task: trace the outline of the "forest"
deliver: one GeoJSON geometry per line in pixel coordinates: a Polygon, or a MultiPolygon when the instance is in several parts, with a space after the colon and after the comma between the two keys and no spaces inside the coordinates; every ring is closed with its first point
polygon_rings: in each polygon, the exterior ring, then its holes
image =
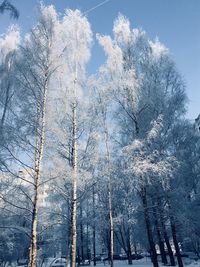
{"type": "Polygon", "coordinates": [[[26,259],[29,267],[43,266],[38,262],[44,262],[45,258],[65,257],[69,266],[74,267],[89,262],[95,266],[103,257],[113,267],[116,259],[125,259],[129,265],[134,265],[134,261],[145,255],[150,258],[154,267],[165,265],[184,267],[184,253],[189,252],[196,256],[196,260],[200,259],[200,157],[200,116],[194,121],[189,121],[186,116],[188,100],[184,78],[180,73],[168,48],[157,39],[152,40],[144,30],[132,27],[128,18],[119,13],[114,22],[111,36],[94,33],[86,15],[77,10],[67,9],[63,14],[57,13],[53,5],[47,6],[41,4],[36,23],[24,37],[17,26],[11,26],[0,38],[0,265],[6,267],[8,263],[17,266],[20,261],[26,259]],[[94,43],[98,43],[104,53],[105,57],[100,67],[92,73],[88,71],[87,64],[97,56],[92,50],[94,43]]]}

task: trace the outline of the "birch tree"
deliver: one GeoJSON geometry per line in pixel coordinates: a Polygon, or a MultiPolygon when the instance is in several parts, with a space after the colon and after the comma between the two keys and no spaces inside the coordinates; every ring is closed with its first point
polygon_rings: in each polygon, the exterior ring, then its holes
{"type": "Polygon", "coordinates": [[[17,77],[20,88],[19,97],[24,100],[19,102],[21,111],[20,115],[27,117],[22,121],[21,119],[20,130],[23,132],[29,133],[25,139],[25,144],[31,147],[32,154],[31,158],[34,154],[34,161],[32,179],[31,183],[33,187],[32,211],[32,215],[31,238],[29,252],[29,266],[33,267],[36,266],[37,252],[37,238],[38,216],[38,211],[39,193],[41,182],[41,168],[44,151],[45,134],[46,114],[46,110],[47,94],[52,76],[57,66],[56,53],[55,54],[56,38],[57,14],[52,6],[47,7],[41,7],[40,16],[36,25],[32,30],[31,33],[26,36],[25,44],[21,49],[21,53],[17,64],[18,70],[18,77],[17,77]],[[35,144],[33,144],[33,140],[35,140],[35,144]]]}
{"type": "Polygon", "coordinates": [[[65,161],[67,172],[65,177],[70,177],[72,189],[71,192],[71,232],[70,236],[71,250],[71,266],[75,267],[76,263],[76,254],[77,224],[76,220],[77,214],[77,184],[80,171],[78,169],[79,147],[78,140],[80,137],[83,125],[81,113],[83,109],[84,102],[85,66],[89,59],[92,34],[89,23],[85,17],[77,10],[73,11],[67,9],[60,25],[60,41],[62,45],[60,57],[61,63],[56,79],[58,82],[59,87],[56,94],[52,93],[54,112],[52,108],[53,117],[55,118],[54,123],[53,132],[57,141],[58,148],[55,148],[57,152],[65,161]]]}

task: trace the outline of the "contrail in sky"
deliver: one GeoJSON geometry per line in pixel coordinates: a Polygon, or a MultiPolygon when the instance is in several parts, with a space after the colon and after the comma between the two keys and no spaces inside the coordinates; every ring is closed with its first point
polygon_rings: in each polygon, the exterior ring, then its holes
{"type": "Polygon", "coordinates": [[[89,13],[94,10],[103,5],[110,1],[111,0],[106,0],[102,2],[88,10],[82,13],[84,14],[84,15],[89,13]]]}

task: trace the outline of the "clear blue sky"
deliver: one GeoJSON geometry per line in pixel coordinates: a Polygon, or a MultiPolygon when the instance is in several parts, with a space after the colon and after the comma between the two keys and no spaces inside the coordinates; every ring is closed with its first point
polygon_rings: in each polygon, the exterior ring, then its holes
{"type": "MultiPolygon", "coordinates": [[[[164,43],[170,50],[177,64],[179,70],[183,76],[186,83],[189,101],[187,118],[194,119],[200,112],[200,0],[109,0],[108,2],[89,13],[88,18],[91,23],[94,34],[98,32],[104,34],[111,33],[113,21],[120,12],[129,18],[133,27],[140,27],[147,32],[151,38],[159,37],[160,41],[164,43]]],[[[35,0],[10,0],[18,9],[20,13],[20,18],[16,22],[12,20],[6,15],[1,15],[0,22],[0,33],[3,33],[10,23],[18,23],[23,34],[28,31],[33,24],[36,13],[36,7],[39,1],[35,0]]],[[[56,7],[57,11],[61,12],[66,8],[78,8],[85,11],[103,2],[103,0],[44,0],[44,4],[52,4],[56,7]]],[[[95,72],[99,64],[103,62],[104,57],[102,52],[97,45],[94,44],[92,62],[89,66],[89,71],[95,72]]]]}

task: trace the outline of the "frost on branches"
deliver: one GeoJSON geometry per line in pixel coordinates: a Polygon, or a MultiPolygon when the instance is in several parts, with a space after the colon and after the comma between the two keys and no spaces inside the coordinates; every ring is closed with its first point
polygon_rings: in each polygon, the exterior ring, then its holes
{"type": "Polygon", "coordinates": [[[200,172],[199,155],[200,151],[199,136],[196,132],[198,119],[195,126],[185,118],[187,97],[185,91],[185,85],[167,48],[156,38],[152,41],[144,30],[132,28],[130,21],[121,14],[115,19],[111,35],[93,34],[89,20],[78,10],[66,10],[59,15],[54,7],[41,4],[36,23],[25,37],[20,37],[19,30],[16,26],[10,27],[6,33],[0,37],[0,136],[0,168],[1,172],[0,185],[0,262],[5,265],[9,262],[13,264],[27,259],[29,267],[34,267],[57,255],[66,258],[65,263],[73,267],[93,261],[95,266],[102,252],[112,267],[115,263],[115,258],[122,254],[130,266],[135,259],[148,252],[154,267],[162,264],[181,267],[185,264],[180,253],[190,251],[198,258],[200,254],[199,220],[200,216],[198,207],[200,191],[199,176],[200,172]],[[105,52],[105,60],[96,72],[87,73],[87,64],[97,56],[91,53],[92,45],[97,46],[105,52]]]}

